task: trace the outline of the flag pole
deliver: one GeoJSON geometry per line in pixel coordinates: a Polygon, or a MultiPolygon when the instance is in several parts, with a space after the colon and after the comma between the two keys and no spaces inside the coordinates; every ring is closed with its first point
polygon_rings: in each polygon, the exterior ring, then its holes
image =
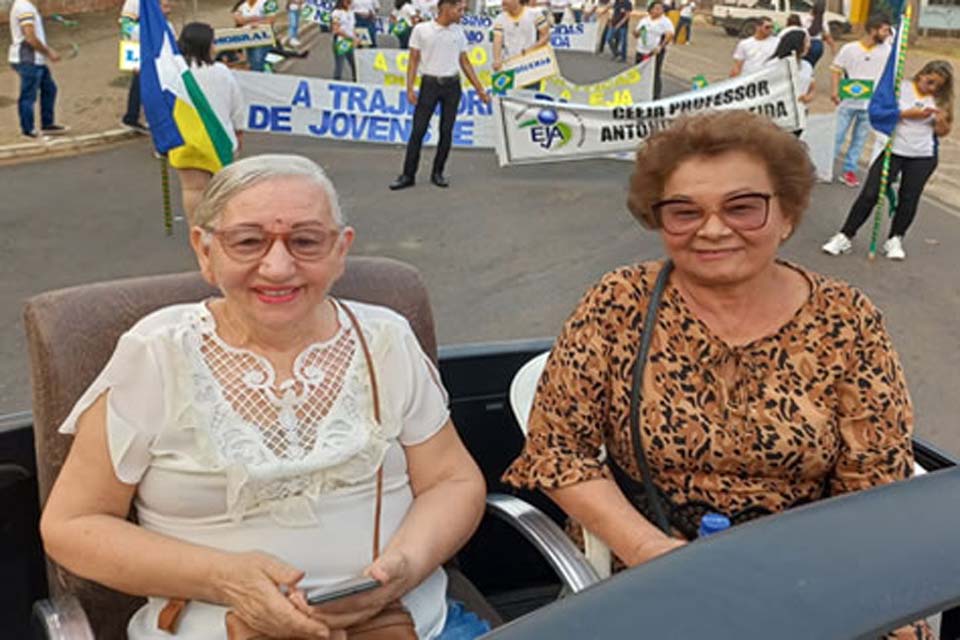
{"type": "Polygon", "coordinates": [[[163,218],[165,233],[168,237],[173,235],[173,220],[171,202],[168,159],[166,154],[159,154],[159,158],[161,170],[161,181],[163,208],[163,218]]]}
{"type": "MultiPolygon", "coordinates": [[[[884,148],[881,172],[880,195],[874,210],[874,221],[868,255],[868,259],[872,261],[876,256],[877,245],[882,217],[882,200],[885,195],[888,200],[890,215],[894,212],[893,201],[888,193],[889,179],[889,170],[891,161],[892,147],[896,125],[888,137],[884,148]]],[[[899,27],[898,39],[899,43],[897,57],[894,84],[895,97],[899,100],[900,94],[900,87],[903,76],[911,21],[912,9],[908,2],[899,27]]]]}

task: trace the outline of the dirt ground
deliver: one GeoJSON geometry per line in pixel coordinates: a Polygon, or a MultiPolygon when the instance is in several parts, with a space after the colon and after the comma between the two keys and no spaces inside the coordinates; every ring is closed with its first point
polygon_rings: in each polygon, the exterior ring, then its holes
{"type": "MultiPolygon", "coordinates": [[[[71,126],[71,134],[95,133],[120,127],[120,119],[125,110],[130,74],[118,69],[119,9],[71,16],[80,24],[68,28],[44,15],[48,41],[63,57],[63,61],[50,65],[58,90],[56,117],[58,121],[71,126]]],[[[20,134],[15,103],[19,92],[19,78],[9,65],[0,66],[0,146],[27,141],[20,134]]],[[[177,30],[188,22],[196,20],[207,22],[215,27],[232,26],[230,10],[235,0],[198,0],[196,13],[191,0],[176,0],[171,20],[177,30]]],[[[0,36],[0,49],[5,61],[10,41],[9,28],[4,24],[0,36]]]]}

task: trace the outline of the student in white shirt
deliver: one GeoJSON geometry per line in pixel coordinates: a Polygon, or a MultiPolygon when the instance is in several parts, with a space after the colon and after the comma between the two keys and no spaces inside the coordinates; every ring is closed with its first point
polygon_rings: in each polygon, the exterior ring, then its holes
{"type": "Polygon", "coordinates": [[[550,38],[550,26],[544,14],[538,9],[525,6],[518,0],[503,0],[502,6],[503,10],[493,21],[492,67],[495,72],[501,70],[504,61],[523,54],[528,50],[547,44],[550,38]]]}
{"type": "Polygon", "coordinates": [[[64,133],[68,128],[55,123],[54,112],[57,90],[46,61],[59,62],[60,55],[46,43],[42,17],[36,7],[28,0],[14,0],[10,10],[9,20],[11,37],[8,60],[20,77],[20,92],[18,100],[18,108],[21,131],[24,136],[37,139],[41,134],[55,135],[64,133]],[[35,104],[39,93],[41,106],[41,129],[39,133],[35,128],[35,104]]]}
{"type": "Polygon", "coordinates": [[[653,100],[660,99],[662,89],[661,72],[666,48],[674,38],[674,28],[672,23],[664,14],[664,7],[661,0],[655,0],[648,6],[648,14],[637,23],[634,34],[637,39],[636,50],[636,64],[655,56],[653,100]]]}
{"type": "Polygon", "coordinates": [[[734,64],[730,73],[730,77],[735,77],[752,73],[760,69],[775,51],[778,43],[778,38],[773,35],[773,21],[768,17],[763,17],[757,25],[753,36],[739,41],[733,54],[734,64]]]}
{"type": "Polygon", "coordinates": [[[831,99],[837,107],[834,157],[839,156],[848,130],[852,128],[851,141],[843,160],[841,182],[852,188],[860,187],[860,183],[856,173],[859,161],[870,127],[867,113],[868,99],[840,98],[839,91],[841,79],[854,80],[864,80],[875,83],[881,76],[892,48],[887,43],[891,28],[889,19],[883,16],[873,16],[867,21],[865,34],[861,39],[843,46],[831,64],[832,78],[831,99]]]}
{"type": "Polygon", "coordinates": [[[401,49],[408,49],[410,36],[413,28],[420,20],[414,3],[410,0],[395,0],[395,10],[391,14],[390,22],[391,26],[391,32],[397,37],[401,49]]]}
{"type": "Polygon", "coordinates": [[[468,44],[465,33],[459,24],[464,10],[462,0],[439,0],[437,19],[416,25],[410,38],[410,54],[407,72],[407,96],[410,103],[415,105],[412,128],[407,145],[402,174],[389,186],[391,190],[405,189],[414,185],[420,157],[422,142],[437,104],[441,105],[438,145],[431,174],[431,183],[444,189],[450,185],[443,172],[452,143],[453,128],[462,93],[460,74],[461,69],[475,89],[481,101],[488,104],[490,99],[479,79],[467,55],[468,44]],[[422,72],[419,96],[414,89],[418,71],[422,72]]]}
{"type": "Polygon", "coordinates": [[[350,0],[336,0],[335,8],[331,15],[331,29],[333,36],[333,48],[335,65],[333,77],[336,81],[342,79],[344,60],[348,63],[351,69],[353,82],[356,82],[356,70],[354,50],[361,43],[356,34],[356,15],[352,8],[354,3],[350,0]]]}
{"type": "MultiPolygon", "coordinates": [[[[903,260],[906,256],[902,242],[914,218],[924,186],[937,166],[938,138],[948,135],[952,126],[954,90],[954,72],[950,63],[943,60],[929,61],[912,79],[901,83],[899,103],[900,119],[894,130],[889,170],[890,182],[894,181],[899,173],[900,177],[896,211],[883,250],[886,257],[893,260],[903,260]]],[[[869,218],[879,198],[883,158],[883,153],[874,160],[863,188],[853,205],[842,229],[821,248],[825,252],[834,256],[852,250],[852,240],[857,231],[869,218]]]]}
{"type": "MultiPolygon", "coordinates": [[[[214,29],[206,23],[188,23],[183,29],[178,39],[178,47],[192,74],[230,140],[234,154],[239,151],[242,140],[242,128],[244,123],[245,103],[240,87],[231,70],[220,62],[214,62],[214,29]]],[[[198,167],[195,161],[197,150],[188,143],[169,152],[169,163],[177,170],[181,189],[183,211],[192,224],[194,211],[213,175],[209,170],[198,167]]]]}
{"type": "Polygon", "coordinates": [[[680,39],[680,33],[685,31],[686,38],[683,44],[688,45],[692,43],[692,23],[696,9],[696,4],[695,0],[687,0],[681,4],[677,28],[676,38],[679,43],[680,39]]]}
{"type": "MultiPolygon", "coordinates": [[[[272,26],[275,21],[277,9],[275,0],[243,0],[234,8],[234,22],[237,27],[253,24],[268,24],[272,26]]],[[[249,68],[253,71],[264,71],[267,53],[271,50],[269,46],[262,46],[245,49],[249,68]]]]}
{"type": "Polygon", "coordinates": [[[379,0],[354,0],[351,4],[352,9],[356,18],[356,28],[366,30],[369,35],[370,41],[372,47],[377,47],[377,15],[380,9],[379,0]]]}

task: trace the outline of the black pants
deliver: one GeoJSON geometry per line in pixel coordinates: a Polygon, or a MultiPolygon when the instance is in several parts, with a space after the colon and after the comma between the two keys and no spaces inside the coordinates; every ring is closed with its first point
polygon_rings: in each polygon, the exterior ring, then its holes
{"type": "MultiPolygon", "coordinates": [[[[899,173],[900,179],[896,210],[888,237],[904,236],[914,219],[924,186],[936,168],[937,164],[937,156],[916,158],[906,157],[892,154],[889,170],[889,179],[892,183],[899,173]]],[[[852,206],[841,232],[849,238],[853,237],[868,218],[873,210],[880,195],[880,187],[883,158],[883,153],[871,165],[867,179],[857,199],[852,206]]]]}
{"type": "MultiPolygon", "coordinates": [[[[665,57],[666,49],[664,48],[658,53],[654,62],[654,76],[653,99],[656,100],[660,99],[662,91],[662,82],[661,75],[663,63],[665,57]]],[[[643,54],[639,52],[635,54],[635,64],[639,64],[651,56],[648,54],[643,54]]]]}
{"type": "Polygon", "coordinates": [[[132,74],[131,82],[128,93],[127,107],[126,112],[122,119],[123,123],[130,125],[138,123],[140,119],[141,100],[140,95],[139,73],[136,72],[132,74]]]}
{"type": "Polygon", "coordinates": [[[421,82],[420,92],[414,112],[412,130],[407,145],[404,163],[403,174],[408,177],[415,178],[419,162],[423,138],[428,128],[430,119],[438,102],[441,106],[439,139],[431,175],[442,174],[452,143],[452,132],[461,97],[461,87],[459,75],[446,78],[440,78],[424,75],[421,82]]]}

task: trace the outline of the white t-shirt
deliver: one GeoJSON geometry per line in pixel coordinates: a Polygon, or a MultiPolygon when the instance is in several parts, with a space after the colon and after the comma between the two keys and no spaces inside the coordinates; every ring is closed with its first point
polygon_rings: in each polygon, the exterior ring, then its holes
{"type": "MultiPolygon", "coordinates": [[[[217,333],[215,319],[205,303],[174,305],[150,314],[121,337],[109,363],[76,404],[60,431],[74,434],[78,417],[107,389],[107,443],[114,472],[121,483],[138,485],[134,502],[141,527],[177,539],[230,552],[260,549],[306,572],[302,588],[326,585],[358,575],[371,563],[376,469],[384,466],[380,547],[386,547],[413,502],[404,448],[431,439],[449,421],[448,400],[438,374],[403,317],[386,308],[351,302],[370,348],[378,382],[381,420],[375,423],[366,360],[348,318],[340,311],[340,330],[330,340],[309,345],[298,357],[290,384],[273,385],[274,370],[264,358],[224,343],[217,333]]],[[[401,599],[413,617],[419,638],[436,638],[444,624],[446,575],[441,568],[401,599]]],[[[193,600],[183,613],[176,636],[178,640],[225,639],[224,607],[193,600]]],[[[151,598],[127,623],[130,640],[171,638],[155,626],[165,599],[151,598]]]]}
{"type": "Polygon", "coordinates": [[[356,36],[356,17],[352,10],[335,9],[331,14],[331,24],[334,20],[339,24],[339,29],[348,36],[352,38],[356,36]]]}
{"type": "Polygon", "coordinates": [[[775,52],[778,45],[779,39],[774,36],[769,36],[761,41],[752,36],[738,42],[733,55],[734,60],[743,62],[740,75],[747,75],[760,70],[775,52]]]}
{"type": "Polygon", "coordinates": [[[696,3],[691,0],[683,4],[680,9],[680,17],[685,18],[692,18],[694,15],[696,7],[696,3]]]}
{"type": "MultiPolygon", "coordinates": [[[[801,25],[808,33],[813,23],[813,16],[808,13],[801,16],[801,25]]],[[[825,16],[823,19],[823,29],[816,35],[809,34],[812,40],[823,40],[823,30],[827,29],[829,28],[825,16]]]]}
{"type": "MultiPolygon", "coordinates": [[[[252,6],[247,2],[245,1],[240,4],[235,11],[245,18],[260,17],[265,17],[275,12],[270,10],[268,6],[268,0],[256,0],[252,6]]],[[[271,4],[275,6],[275,3],[269,3],[271,4]]]]}
{"type": "Polygon", "coordinates": [[[360,14],[363,16],[367,16],[376,15],[380,8],[378,0],[352,0],[351,5],[351,10],[355,13],[360,14]]]}
{"type": "Polygon", "coordinates": [[[424,75],[442,77],[459,76],[460,70],[459,58],[461,53],[467,51],[468,47],[467,39],[461,25],[456,22],[444,27],[433,21],[419,23],[414,27],[409,43],[409,48],[420,50],[421,54],[420,73],[424,75]]]}
{"type": "MultiPolygon", "coordinates": [[[[868,48],[864,47],[860,41],[856,41],[843,46],[835,57],[831,65],[831,70],[842,72],[844,77],[848,79],[861,79],[870,80],[876,83],[882,74],[892,47],[885,43],[868,48]]],[[[848,108],[866,109],[869,101],[865,100],[843,99],[841,105],[848,108]]]]}
{"type": "Polygon", "coordinates": [[[225,128],[235,151],[238,144],[235,131],[242,131],[245,123],[245,101],[239,85],[232,71],[226,66],[218,61],[211,65],[190,66],[192,73],[214,111],[225,128]]]}
{"type": "Polygon", "coordinates": [[[139,0],[125,0],[121,9],[121,16],[129,18],[133,20],[139,20],[139,0]]]}
{"type": "Polygon", "coordinates": [[[663,37],[668,34],[673,36],[674,30],[672,22],[665,16],[661,16],[656,19],[652,19],[648,16],[644,16],[637,24],[635,31],[637,38],[637,53],[646,54],[652,52],[660,43],[663,37]]]}
{"type": "Polygon", "coordinates": [[[45,56],[36,50],[26,41],[23,30],[24,25],[32,25],[37,39],[46,46],[45,34],[42,17],[36,7],[28,0],[15,0],[11,8],[9,18],[11,37],[8,60],[12,64],[24,63],[29,64],[44,65],[46,61],[45,56]]]}
{"type": "Polygon", "coordinates": [[[397,20],[404,20],[408,25],[413,26],[416,21],[418,11],[412,2],[408,2],[399,9],[393,12],[397,20]]]}
{"type": "Polygon", "coordinates": [[[805,59],[801,59],[798,66],[799,86],[799,95],[805,95],[809,90],[814,78],[814,70],[809,61],[805,59]]]}
{"type": "Polygon", "coordinates": [[[561,12],[566,10],[566,8],[570,6],[571,2],[570,0],[549,0],[549,4],[551,12],[561,12]]]}
{"type": "Polygon", "coordinates": [[[520,55],[524,50],[532,48],[539,38],[539,30],[547,24],[547,19],[541,10],[522,5],[520,15],[515,17],[505,11],[496,16],[493,22],[494,35],[498,32],[502,34],[503,49],[502,54],[504,60],[520,55]]]}
{"type": "MultiPolygon", "coordinates": [[[[916,158],[923,157],[932,157],[934,153],[934,116],[922,119],[900,119],[897,123],[894,133],[892,152],[900,156],[916,158]]],[[[901,83],[899,103],[899,108],[902,112],[907,109],[918,108],[937,107],[934,96],[930,95],[924,96],[920,95],[913,80],[908,80],[901,83]]]]}

